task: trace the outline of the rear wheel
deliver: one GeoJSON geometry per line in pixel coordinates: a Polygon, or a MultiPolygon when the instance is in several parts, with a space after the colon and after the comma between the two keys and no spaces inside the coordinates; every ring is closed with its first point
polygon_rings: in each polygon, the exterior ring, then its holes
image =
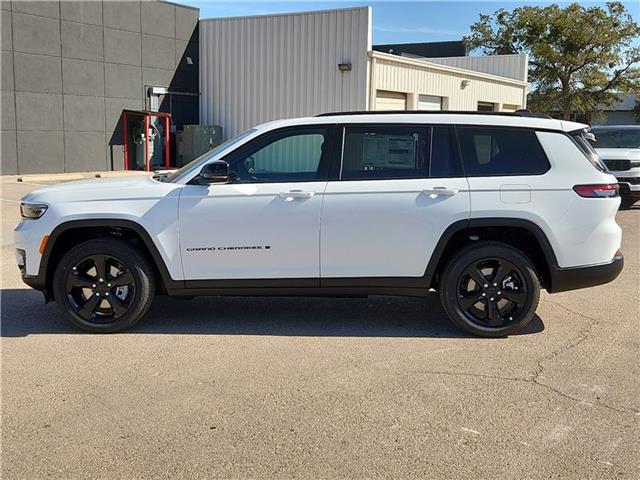
{"type": "Polygon", "coordinates": [[[496,337],[508,335],[522,329],[532,320],[539,301],[540,285],[534,269],[529,259],[519,251],[508,245],[496,242],[483,242],[465,247],[457,252],[445,267],[440,284],[440,294],[442,305],[452,322],[459,327],[476,335],[488,337],[496,337]]]}
{"type": "Polygon", "coordinates": [[[87,331],[106,333],[119,331],[131,327],[145,314],[151,304],[155,288],[153,273],[147,262],[139,252],[124,242],[110,239],[100,239],[86,242],[74,247],[61,259],[54,274],[53,287],[55,297],[60,311],[65,317],[77,326],[87,331]]]}

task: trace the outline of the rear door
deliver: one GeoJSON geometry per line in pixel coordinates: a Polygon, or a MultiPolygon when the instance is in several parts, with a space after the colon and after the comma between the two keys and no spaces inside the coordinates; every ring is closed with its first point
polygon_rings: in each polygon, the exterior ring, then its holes
{"type": "Polygon", "coordinates": [[[354,278],[389,277],[423,277],[432,253],[444,230],[455,221],[468,219],[470,208],[468,185],[464,177],[454,141],[452,128],[444,126],[406,125],[346,125],[344,129],[341,167],[338,179],[328,183],[324,196],[321,224],[321,279],[354,278]]]}

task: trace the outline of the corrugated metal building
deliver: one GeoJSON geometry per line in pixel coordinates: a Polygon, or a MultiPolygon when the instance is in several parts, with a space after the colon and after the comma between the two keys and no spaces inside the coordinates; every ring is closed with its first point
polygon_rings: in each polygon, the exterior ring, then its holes
{"type": "Polygon", "coordinates": [[[271,120],[336,110],[362,110],[366,108],[368,59],[367,54],[371,44],[371,17],[369,8],[350,9],[279,15],[210,19],[200,21],[201,72],[200,79],[201,101],[201,124],[221,124],[226,137],[234,135],[256,124],[271,120]],[[351,71],[342,73],[338,69],[338,63],[351,63],[351,71]]]}
{"type": "Polygon", "coordinates": [[[330,111],[389,109],[513,110],[526,107],[527,79],[527,57],[520,55],[481,57],[463,57],[427,58],[393,55],[372,50],[371,7],[261,16],[207,19],[200,20],[200,123],[222,125],[226,138],[257,124],[275,119],[310,115],[330,111]]]}

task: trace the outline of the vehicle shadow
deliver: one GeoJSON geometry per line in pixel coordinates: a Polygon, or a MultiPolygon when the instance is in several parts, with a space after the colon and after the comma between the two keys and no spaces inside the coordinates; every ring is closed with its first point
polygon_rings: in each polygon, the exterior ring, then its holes
{"type": "MultiPolygon", "coordinates": [[[[367,298],[235,297],[201,297],[190,301],[158,296],[148,313],[140,323],[122,334],[251,335],[294,336],[383,337],[475,338],[460,331],[450,324],[439,302],[437,293],[424,298],[384,297],[378,296],[367,298]]],[[[44,304],[41,294],[30,289],[6,289],[0,291],[1,311],[0,337],[21,337],[40,334],[87,334],[68,323],[59,313],[54,303],[44,304]]],[[[545,329],[542,320],[537,316],[520,335],[539,333],[545,329]]]]}

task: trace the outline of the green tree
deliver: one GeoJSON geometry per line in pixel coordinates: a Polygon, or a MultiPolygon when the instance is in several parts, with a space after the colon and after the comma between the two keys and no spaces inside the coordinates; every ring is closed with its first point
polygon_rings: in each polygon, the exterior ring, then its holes
{"type": "Polygon", "coordinates": [[[604,107],[620,100],[627,93],[640,91],[640,48],[638,44],[640,28],[621,2],[608,2],[605,9],[598,6],[587,7],[574,3],[562,8],[557,5],[518,7],[511,11],[500,9],[492,15],[480,15],[480,20],[471,26],[471,34],[464,38],[469,48],[478,49],[486,54],[527,54],[529,58],[529,80],[532,84],[528,102],[531,109],[542,112],[560,114],[566,119],[575,114],[588,120],[604,107]]]}

